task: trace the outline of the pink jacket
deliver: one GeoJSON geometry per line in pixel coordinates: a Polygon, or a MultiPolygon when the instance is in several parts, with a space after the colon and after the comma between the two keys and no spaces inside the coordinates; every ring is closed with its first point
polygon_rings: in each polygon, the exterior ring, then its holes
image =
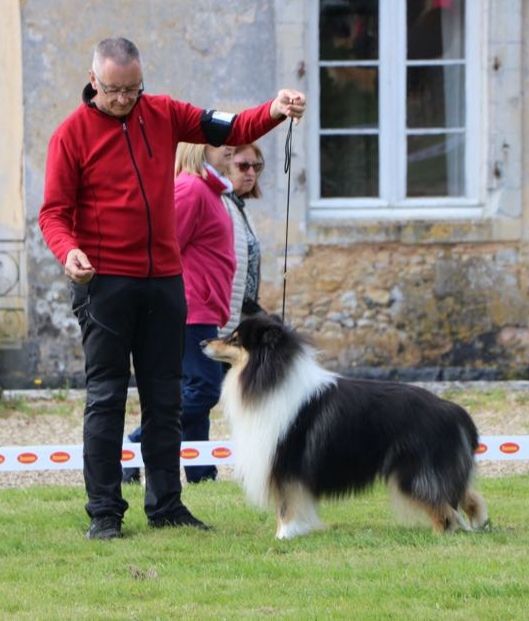
{"type": "Polygon", "coordinates": [[[192,174],[181,172],[175,180],[174,197],[177,225],[177,240],[180,247],[183,269],[183,276],[188,309],[187,324],[209,324],[221,327],[229,320],[231,290],[236,264],[234,251],[233,228],[230,216],[221,198],[221,194],[226,188],[222,180],[209,172],[206,180],[192,174]]]}

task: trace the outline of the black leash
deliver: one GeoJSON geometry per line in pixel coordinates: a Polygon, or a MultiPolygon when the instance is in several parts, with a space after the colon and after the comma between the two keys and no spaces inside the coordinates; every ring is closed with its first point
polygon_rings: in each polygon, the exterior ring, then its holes
{"type": "Polygon", "coordinates": [[[286,288],[287,268],[288,246],[289,221],[290,201],[291,171],[292,145],[292,138],[293,120],[291,117],[290,121],[285,144],[285,149],[284,172],[288,175],[287,190],[287,201],[286,216],[285,239],[284,258],[283,279],[283,288],[282,311],[282,324],[285,320],[286,288]]]}

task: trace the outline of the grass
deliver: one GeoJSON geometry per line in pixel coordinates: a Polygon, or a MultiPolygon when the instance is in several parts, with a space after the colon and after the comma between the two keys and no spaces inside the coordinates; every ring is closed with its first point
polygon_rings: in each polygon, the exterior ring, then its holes
{"type": "MultiPolygon", "coordinates": [[[[68,417],[74,416],[81,422],[85,403],[84,395],[82,398],[71,398],[65,390],[53,392],[53,397],[48,399],[31,398],[27,398],[23,396],[18,396],[8,399],[0,397],[0,419],[9,417],[22,415],[34,419],[45,415],[68,417]]],[[[126,411],[127,415],[139,415],[139,400],[137,396],[127,398],[126,411]]]]}
{"type": "MultiPolygon", "coordinates": [[[[83,509],[85,497],[82,487],[34,487],[23,489],[0,489],[0,620],[94,620],[251,619],[395,621],[519,620],[527,618],[526,605],[529,595],[529,534],[528,519],[529,476],[480,479],[480,487],[489,505],[493,526],[491,532],[438,537],[425,527],[401,527],[392,517],[384,490],[380,486],[366,496],[339,503],[324,503],[321,514],[329,529],[288,543],[274,540],[274,518],[247,505],[238,487],[228,480],[185,488],[184,499],[195,514],[216,527],[214,532],[206,533],[188,529],[155,531],[148,529],[142,509],[143,489],[134,486],[125,489],[131,507],[126,516],[123,541],[90,542],[83,539],[88,521],[83,509]]],[[[493,385],[481,390],[448,390],[443,394],[468,408],[484,432],[529,433],[529,391],[513,391],[493,385]]],[[[74,400],[68,391],[51,400],[0,399],[0,421],[20,414],[36,425],[40,415],[82,418],[83,400],[74,400]]],[[[226,437],[227,430],[218,410],[211,419],[215,437],[226,437]]],[[[127,410],[133,423],[139,420],[137,398],[131,398],[127,410]]]]}
{"type": "Polygon", "coordinates": [[[0,399],[0,420],[12,416],[24,415],[31,418],[35,418],[42,415],[65,416],[69,416],[73,414],[82,415],[83,403],[81,400],[73,401],[57,396],[51,400],[27,399],[23,397],[18,397],[10,399],[0,399]]]}
{"type": "Polygon", "coordinates": [[[32,410],[31,406],[31,402],[21,397],[19,397],[7,400],[1,397],[0,398],[0,419],[5,418],[11,415],[16,414],[29,414],[32,410]]]}
{"type": "Polygon", "coordinates": [[[471,410],[490,409],[501,412],[513,405],[518,406],[525,406],[529,404],[529,392],[525,391],[514,391],[501,387],[492,387],[479,390],[459,390],[449,389],[444,392],[442,396],[447,399],[454,400],[464,407],[471,410]]]}
{"type": "Polygon", "coordinates": [[[397,524],[391,516],[385,491],[379,486],[370,494],[344,502],[323,504],[321,513],[329,529],[289,542],[274,540],[274,518],[247,505],[238,487],[228,480],[185,488],[185,501],[196,515],[215,526],[213,532],[179,529],[149,530],[142,511],[143,488],[129,486],[125,491],[130,504],[122,540],[103,542],[83,540],[87,519],[83,512],[84,490],[76,487],[39,487],[0,491],[0,618],[21,620],[74,619],[78,620],[265,619],[312,620],[327,619],[370,620],[517,620],[527,618],[526,606],[529,596],[529,531],[527,516],[529,476],[482,480],[480,487],[488,502],[493,523],[491,532],[437,536],[424,527],[409,528],[397,524]]]}

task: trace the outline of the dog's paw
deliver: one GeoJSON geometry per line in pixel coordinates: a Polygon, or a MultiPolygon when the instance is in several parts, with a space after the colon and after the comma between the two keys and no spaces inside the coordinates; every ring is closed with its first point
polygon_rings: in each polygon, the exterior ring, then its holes
{"type": "Polygon", "coordinates": [[[325,525],[320,521],[311,523],[305,522],[298,522],[292,521],[287,523],[280,523],[276,533],[276,538],[281,540],[286,539],[292,539],[296,537],[306,535],[316,530],[321,530],[325,528],[325,525]]]}
{"type": "Polygon", "coordinates": [[[477,532],[490,532],[492,529],[492,523],[489,517],[485,521],[474,529],[477,532]]]}
{"type": "Polygon", "coordinates": [[[292,527],[292,523],[286,524],[281,523],[276,533],[276,538],[279,540],[288,540],[293,538],[300,535],[300,533],[295,531],[292,527]]]}

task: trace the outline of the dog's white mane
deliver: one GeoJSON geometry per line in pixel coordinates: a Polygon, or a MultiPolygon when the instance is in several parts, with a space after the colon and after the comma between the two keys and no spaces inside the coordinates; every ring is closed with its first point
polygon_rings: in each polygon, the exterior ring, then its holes
{"type": "Polygon", "coordinates": [[[243,404],[240,387],[240,369],[233,368],[229,370],[224,381],[221,398],[225,413],[230,423],[235,452],[236,474],[240,479],[249,499],[259,506],[267,506],[269,499],[269,476],[278,441],[284,436],[296,417],[301,406],[312,396],[320,392],[327,386],[336,383],[337,375],[323,368],[316,362],[314,350],[308,346],[304,346],[301,353],[296,357],[284,378],[278,385],[252,402],[243,404]]]}

